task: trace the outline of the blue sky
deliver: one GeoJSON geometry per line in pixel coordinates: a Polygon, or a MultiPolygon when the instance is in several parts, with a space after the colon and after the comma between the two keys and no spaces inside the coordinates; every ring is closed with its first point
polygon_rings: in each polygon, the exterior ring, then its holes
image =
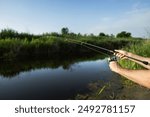
{"type": "Polygon", "coordinates": [[[12,28],[20,32],[28,32],[37,34],[45,32],[60,32],[62,27],[68,27],[72,32],[79,33],[85,34],[84,33],[90,34],[91,33],[98,34],[102,32],[109,34],[116,34],[122,31],[127,31],[131,32],[134,36],[138,36],[142,37],[149,36],[150,30],[150,0],[0,0],[0,29],[7,28],[12,28]]]}

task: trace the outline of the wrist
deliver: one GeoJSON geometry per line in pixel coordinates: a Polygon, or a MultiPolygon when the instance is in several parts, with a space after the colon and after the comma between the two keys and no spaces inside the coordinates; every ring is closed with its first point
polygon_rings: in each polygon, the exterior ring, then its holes
{"type": "Polygon", "coordinates": [[[128,52],[127,56],[132,57],[133,57],[133,54],[129,52],[128,52]]]}

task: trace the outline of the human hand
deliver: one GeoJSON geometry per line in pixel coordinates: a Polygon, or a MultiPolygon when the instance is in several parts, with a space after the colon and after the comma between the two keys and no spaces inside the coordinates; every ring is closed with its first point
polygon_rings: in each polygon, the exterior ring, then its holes
{"type": "Polygon", "coordinates": [[[122,59],[127,59],[129,57],[126,57],[130,55],[130,53],[129,52],[122,50],[115,50],[115,56],[116,56],[122,59]]]}
{"type": "Polygon", "coordinates": [[[117,61],[113,61],[109,63],[109,66],[112,71],[118,73],[120,71],[121,67],[118,63],[117,61]]]}

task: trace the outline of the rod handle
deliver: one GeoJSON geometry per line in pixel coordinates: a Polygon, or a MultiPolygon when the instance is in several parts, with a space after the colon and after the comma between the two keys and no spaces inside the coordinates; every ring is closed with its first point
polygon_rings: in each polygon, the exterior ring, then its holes
{"type": "Polygon", "coordinates": [[[142,61],[143,64],[148,65],[150,64],[146,61],[142,61]]]}

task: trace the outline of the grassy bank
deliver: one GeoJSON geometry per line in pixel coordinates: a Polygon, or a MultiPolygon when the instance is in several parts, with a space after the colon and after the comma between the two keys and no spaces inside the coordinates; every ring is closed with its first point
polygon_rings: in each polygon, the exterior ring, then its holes
{"type": "MultiPolygon", "coordinates": [[[[122,49],[125,50],[129,52],[131,52],[138,55],[145,57],[150,57],[150,41],[148,40],[146,40],[139,43],[129,45],[131,46],[125,47],[122,49]]],[[[120,63],[124,68],[135,69],[140,69],[143,68],[134,62],[126,60],[121,60],[120,63]]]]}
{"type": "Polygon", "coordinates": [[[37,35],[23,32],[18,32],[12,29],[7,28],[0,31],[0,59],[2,59],[7,60],[7,59],[11,60],[15,58],[19,58],[44,57],[60,57],[64,56],[68,58],[68,57],[72,56],[89,55],[94,55],[96,54],[92,51],[80,45],[79,45],[66,41],[66,38],[72,40],[70,39],[74,39],[76,40],[90,43],[99,46],[110,49],[116,49],[121,48],[128,45],[132,43],[138,43],[143,39],[138,39],[131,36],[131,33],[125,32],[117,33],[121,35],[120,36],[108,35],[109,34],[100,33],[99,35],[89,34],[84,34],[69,32],[69,28],[63,28],[61,29],[61,33],[53,32],[45,33],[37,35]]]}
{"type": "MultiPolygon", "coordinates": [[[[35,57],[42,57],[46,56],[50,57],[59,56],[67,56],[67,57],[75,55],[91,54],[95,54],[95,53],[79,45],[66,41],[64,37],[58,37],[52,36],[44,37],[45,36],[34,39],[33,37],[31,40],[25,39],[19,39],[15,38],[11,39],[10,38],[6,39],[0,39],[0,58],[6,59],[21,58],[28,57],[26,58],[35,57]]],[[[91,43],[96,45],[111,49],[121,48],[122,47],[131,43],[138,43],[139,40],[133,39],[107,39],[91,38],[87,38],[83,37],[85,38],[75,38],[78,40],[91,43]]]]}

